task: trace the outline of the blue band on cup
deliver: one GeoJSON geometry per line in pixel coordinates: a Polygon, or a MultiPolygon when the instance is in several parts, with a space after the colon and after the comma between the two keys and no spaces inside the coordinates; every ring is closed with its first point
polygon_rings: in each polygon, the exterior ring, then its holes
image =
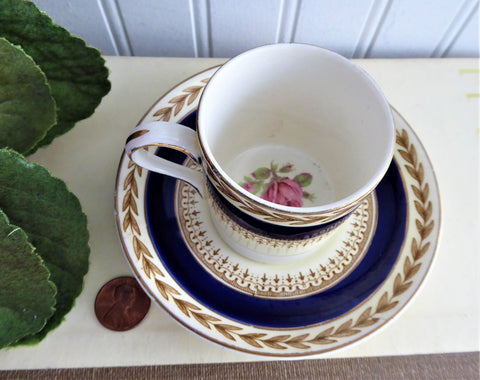
{"type": "Polygon", "coordinates": [[[330,231],[340,225],[350,214],[348,214],[337,220],[320,225],[307,227],[300,227],[282,226],[262,221],[251,216],[240,210],[225,199],[207,178],[206,184],[213,200],[229,218],[242,227],[256,234],[274,239],[283,240],[301,240],[315,237],[330,231]]]}

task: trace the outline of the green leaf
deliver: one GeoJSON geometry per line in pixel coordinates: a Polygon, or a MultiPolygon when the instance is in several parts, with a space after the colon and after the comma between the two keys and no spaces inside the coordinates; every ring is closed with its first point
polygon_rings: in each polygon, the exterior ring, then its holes
{"type": "Polygon", "coordinates": [[[50,17],[44,13],[40,12],[32,2],[24,0],[0,0],[0,35],[15,44],[22,46],[23,50],[38,64],[47,77],[57,108],[57,124],[50,129],[47,134],[29,153],[33,153],[37,148],[48,144],[56,137],[70,130],[77,121],[87,118],[92,114],[104,95],[109,92],[108,69],[104,66],[105,62],[96,48],[87,47],[82,39],[72,35],[64,28],[53,23],[50,17]]]}
{"type": "Polygon", "coordinates": [[[294,181],[298,183],[301,187],[305,187],[311,184],[313,178],[311,174],[307,173],[301,173],[294,178],[294,181]]]}
{"type": "Polygon", "coordinates": [[[37,248],[37,253],[41,256],[51,273],[51,279],[58,288],[56,312],[48,321],[44,329],[33,336],[20,341],[20,343],[34,343],[40,341],[49,331],[58,326],[72,307],[75,299],[81,292],[83,285],[83,278],[88,269],[88,261],[90,250],[88,243],[89,236],[86,217],[82,211],[80,203],[74,194],[70,192],[64,182],[54,177],[44,168],[37,164],[27,162],[23,156],[9,149],[0,149],[0,207],[8,216],[12,223],[22,228],[28,236],[30,243],[37,248]]]}
{"type": "Polygon", "coordinates": [[[270,169],[265,167],[261,167],[254,171],[252,174],[257,180],[264,180],[268,179],[271,173],[271,171],[270,169]]]}
{"type": "Polygon", "coordinates": [[[316,198],[314,194],[304,191],[303,192],[303,198],[306,199],[310,200],[311,202],[315,201],[316,198]]]}
{"type": "Polygon", "coordinates": [[[257,194],[262,188],[263,182],[261,183],[258,182],[253,185],[254,189],[254,190],[253,194],[257,194]]]}
{"type": "Polygon", "coordinates": [[[55,103],[52,97],[44,74],[31,58],[19,47],[14,46],[4,38],[0,38],[0,147],[9,147],[23,153],[28,151],[44,138],[48,130],[54,125],[56,120],[55,103]]]}
{"type": "Polygon", "coordinates": [[[282,173],[288,173],[294,170],[294,165],[289,163],[288,163],[283,166],[282,167],[279,171],[282,173]]]}
{"type": "Polygon", "coordinates": [[[38,332],[44,327],[46,322],[52,315],[54,311],[56,287],[49,279],[50,273],[44,265],[42,260],[28,240],[27,236],[22,229],[9,223],[7,216],[0,210],[0,335],[0,348],[13,344],[20,339],[38,332]]]}

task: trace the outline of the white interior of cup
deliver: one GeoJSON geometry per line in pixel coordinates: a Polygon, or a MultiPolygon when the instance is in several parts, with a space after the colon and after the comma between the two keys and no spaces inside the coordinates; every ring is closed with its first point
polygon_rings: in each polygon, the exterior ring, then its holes
{"type": "MultiPolygon", "coordinates": [[[[328,197],[317,197],[316,203],[306,203],[302,211],[309,211],[336,208],[356,200],[372,190],[384,175],[392,158],[394,145],[394,125],[389,105],[378,87],[366,73],[350,61],[330,51],[315,46],[300,44],[275,44],[253,49],[229,61],[214,74],[201,99],[198,117],[199,138],[206,156],[230,184],[249,197],[255,197],[240,185],[242,174],[238,172],[238,161],[246,162],[244,171],[256,169],[255,162],[248,163],[248,152],[263,152],[265,161],[271,156],[284,157],[284,163],[289,162],[288,153],[282,153],[282,149],[303,153],[326,175],[325,184],[331,191],[328,197]]],[[[256,201],[272,205],[268,202],[255,196],[256,201]]],[[[289,210],[288,206],[275,205],[276,208],[289,210]]],[[[318,187],[317,192],[322,193],[327,190],[318,187]]]]}

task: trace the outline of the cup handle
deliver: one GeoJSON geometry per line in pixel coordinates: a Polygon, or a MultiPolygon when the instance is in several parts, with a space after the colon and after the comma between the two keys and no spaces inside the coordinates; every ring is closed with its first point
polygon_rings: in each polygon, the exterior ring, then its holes
{"type": "Polygon", "coordinates": [[[187,182],[195,188],[203,198],[203,186],[204,182],[203,173],[157,156],[143,148],[150,146],[155,146],[171,148],[183,152],[199,164],[200,152],[196,131],[177,123],[158,121],[139,124],[131,133],[127,139],[125,149],[126,153],[134,163],[151,171],[171,176],[187,182]]]}

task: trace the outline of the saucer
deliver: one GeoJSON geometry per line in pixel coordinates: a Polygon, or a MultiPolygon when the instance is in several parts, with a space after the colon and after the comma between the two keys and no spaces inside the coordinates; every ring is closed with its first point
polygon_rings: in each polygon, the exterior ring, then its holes
{"type": "MultiPolygon", "coordinates": [[[[191,253],[179,227],[175,199],[177,181],[170,177],[154,174],[134,165],[126,156],[122,156],[117,176],[115,203],[117,226],[121,243],[127,260],[139,282],[151,298],[182,325],[208,340],[241,352],[278,357],[304,357],[343,348],[377,331],[401,311],[412,298],[424,280],[434,258],[440,226],[440,208],[438,190],[433,169],[424,148],[412,129],[397,111],[393,110],[397,133],[397,139],[393,162],[376,194],[377,202],[377,222],[371,243],[357,266],[342,279],[331,287],[316,294],[304,294],[299,298],[271,298],[255,297],[218,279],[200,263],[197,257],[191,253]]],[[[188,123],[195,123],[192,115],[196,109],[200,95],[208,80],[217,68],[212,68],[188,79],[174,88],[154,104],[142,120],[163,120],[188,123]]],[[[184,155],[160,148],[158,153],[183,163],[184,155]]]]}
{"type": "MultiPolygon", "coordinates": [[[[174,200],[176,217],[183,240],[189,250],[206,271],[223,284],[243,293],[262,298],[281,299],[299,298],[321,292],[333,286],[355,269],[370,247],[375,232],[377,221],[377,200],[375,194],[370,195],[342,224],[325,239],[317,251],[293,262],[269,264],[250,260],[234,250],[225,243],[217,231],[210,215],[208,202],[199,195],[197,191],[183,181],[177,181],[174,200]]],[[[199,166],[190,159],[187,159],[186,166],[200,170],[199,166]]]]}

